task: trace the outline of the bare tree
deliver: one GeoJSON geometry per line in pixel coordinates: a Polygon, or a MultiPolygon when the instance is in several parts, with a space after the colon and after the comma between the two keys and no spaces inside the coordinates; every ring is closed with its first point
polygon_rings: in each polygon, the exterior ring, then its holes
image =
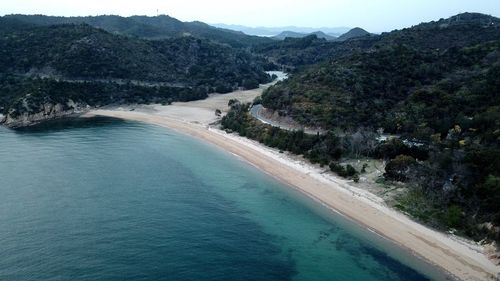
{"type": "Polygon", "coordinates": [[[359,127],[357,131],[350,135],[347,140],[347,147],[351,154],[358,158],[362,156],[367,156],[373,153],[376,148],[377,144],[377,133],[370,129],[363,127],[359,127]]]}

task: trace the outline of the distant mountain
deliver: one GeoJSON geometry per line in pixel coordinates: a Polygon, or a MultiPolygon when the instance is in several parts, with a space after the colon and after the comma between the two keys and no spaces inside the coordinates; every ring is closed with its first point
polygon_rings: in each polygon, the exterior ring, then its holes
{"type": "Polygon", "coordinates": [[[319,31],[317,31],[310,34],[311,35],[315,35],[319,38],[322,38],[327,40],[330,41],[337,39],[337,36],[334,36],[323,33],[325,32],[319,31]]]}
{"type": "Polygon", "coordinates": [[[302,38],[307,36],[308,35],[304,33],[300,33],[291,31],[284,31],[279,34],[275,36],[271,37],[278,40],[283,40],[286,38],[302,38]]]}
{"type": "Polygon", "coordinates": [[[344,41],[352,38],[356,38],[361,37],[368,36],[371,34],[364,29],[357,27],[348,31],[347,33],[343,34],[336,39],[338,41],[344,41]]]}
{"type": "Polygon", "coordinates": [[[317,38],[325,39],[329,41],[335,40],[337,38],[336,37],[328,35],[321,31],[317,31],[312,33],[307,34],[305,33],[301,33],[290,31],[285,31],[271,38],[281,40],[283,40],[287,38],[303,38],[312,35],[316,35],[317,38]]]}
{"type": "MultiPolygon", "coordinates": [[[[498,39],[500,35],[500,26],[499,19],[488,15],[472,13],[465,13],[446,19],[424,23],[407,28],[370,36],[352,37],[348,40],[329,42],[325,40],[315,39],[307,37],[303,38],[288,38],[291,40],[277,41],[254,46],[254,51],[269,58],[274,62],[290,69],[317,63],[340,56],[348,55],[354,51],[363,51],[372,49],[378,46],[401,45],[407,45],[417,49],[446,49],[452,47],[462,48],[462,47],[498,39]]],[[[362,31],[356,34],[367,34],[362,31]]]]}
{"type": "Polygon", "coordinates": [[[346,27],[322,27],[318,28],[304,27],[289,26],[283,27],[250,27],[239,25],[216,24],[212,24],[212,26],[227,29],[244,32],[244,34],[270,37],[275,36],[285,31],[304,34],[310,34],[315,32],[320,31],[328,35],[336,37],[349,31],[352,28],[346,27]]]}
{"type": "Polygon", "coordinates": [[[164,15],[153,17],[141,16],[123,17],[111,15],[107,16],[81,17],[58,17],[38,15],[8,15],[3,18],[13,19],[19,22],[43,26],[61,24],[80,24],[85,23],[97,28],[100,28],[112,33],[148,39],[163,39],[190,35],[195,37],[207,39],[237,47],[246,47],[272,41],[271,39],[255,36],[250,36],[243,33],[232,30],[217,28],[201,22],[183,22],[171,17],[164,15]]]}

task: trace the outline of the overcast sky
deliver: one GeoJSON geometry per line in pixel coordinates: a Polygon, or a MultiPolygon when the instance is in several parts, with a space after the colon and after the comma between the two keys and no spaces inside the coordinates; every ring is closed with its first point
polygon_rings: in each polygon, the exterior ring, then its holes
{"type": "Polygon", "coordinates": [[[138,1],[116,0],[77,0],[0,0],[0,14],[4,15],[13,13],[54,15],[61,16],[78,16],[112,14],[125,16],[136,15],[149,15],[166,14],[184,21],[198,20],[208,23],[215,23],[238,24],[250,26],[276,26],[333,27],[337,26],[362,27],[372,32],[388,31],[417,24],[421,22],[444,18],[463,12],[480,12],[500,17],[500,0],[305,0],[249,0],[245,1],[231,0],[142,0],[138,1]]]}

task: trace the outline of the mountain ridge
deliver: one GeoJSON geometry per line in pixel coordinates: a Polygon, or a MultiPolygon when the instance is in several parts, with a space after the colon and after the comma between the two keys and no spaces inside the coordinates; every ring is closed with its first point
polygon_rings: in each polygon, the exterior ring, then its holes
{"type": "MultiPolygon", "coordinates": [[[[292,70],[324,61],[328,59],[351,53],[355,51],[366,51],[381,46],[395,44],[403,44],[410,45],[418,49],[443,49],[451,46],[462,47],[473,42],[478,43],[498,38],[499,25],[495,24],[499,19],[488,15],[478,14],[472,14],[472,19],[463,24],[442,25],[457,16],[437,21],[425,23],[402,29],[375,35],[350,38],[341,42],[329,42],[308,37],[300,38],[289,38],[290,40],[279,41],[257,45],[253,47],[254,51],[269,58],[286,69],[292,70]],[[485,26],[485,22],[495,23],[485,26]]],[[[469,13],[460,14],[463,20],[468,19],[469,13]]]]}
{"type": "Polygon", "coordinates": [[[348,27],[317,27],[319,28],[309,27],[286,26],[278,27],[250,27],[242,25],[238,25],[224,24],[219,23],[210,25],[226,29],[231,29],[236,31],[240,31],[250,35],[263,36],[270,37],[275,36],[284,31],[289,31],[298,33],[309,34],[318,31],[320,31],[328,35],[334,36],[336,37],[352,29],[348,27]]]}
{"type": "Polygon", "coordinates": [[[284,40],[287,38],[303,38],[309,36],[314,35],[318,38],[322,39],[326,39],[328,41],[333,41],[337,39],[338,38],[333,36],[323,33],[325,32],[320,31],[316,31],[311,33],[301,33],[290,31],[284,31],[279,34],[271,38],[279,40],[284,40]]]}
{"type": "Polygon", "coordinates": [[[19,22],[2,18],[2,22],[12,24],[0,26],[0,106],[0,110],[10,124],[29,124],[30,120],[41,120],[44,115],[39,113],[49,110],[47,118],[54,116],[63,116],[65,111],[72,112],[71,107],[99,106],[114,103],[134,103],[185,101],[204,98],[212,92],[226,93],[238,88],[256,88],[259,84],[270,81],[270,77],[264,72],[263,65],[265,61],[244,50],[189,36],[184,36],[161,40],[149,40],[114,34],[87,24],[69,24],[40,26],[20,25],[16,31],[11,29],[19,22]],[[17,116],[21,116],[26,122],[16,122],[17,116]],[[34,119],[29,116],[39,116],[34,119]]]}
{"type": "Polygon", "coordinates": [[[239,48],[271,41],[271,39],[255,36],[251,36],[231,30],[217,28],[201,22],[183,22],[167,15],[162,15],[154,17],[144,16],[138,16],[124,17],[113,15],[78,17],[61,17],[38,15],[27,15],[13,14],[4,16],[3,18],[14,19],[22,22],[45,26],[49,25],[66,24],[80,24],[85,23],[97,28],[100,28],[112,33],[155,40],[182,36],[186,34],[189,34],[195,37],[207,39],[226,44],[239,48]]]}

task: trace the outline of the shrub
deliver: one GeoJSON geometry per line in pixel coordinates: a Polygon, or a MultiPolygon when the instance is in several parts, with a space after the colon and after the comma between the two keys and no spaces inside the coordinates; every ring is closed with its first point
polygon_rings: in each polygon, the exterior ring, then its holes
{"type": "MultiPolygon", "coordinates": [[[[331,171],[335,172],[337,174],[342,177],[347,178],[354,178],[358,174],[356,170],[353,166],[349,164],[346,166],[345,167],[337,163],[333,162],[331,162],[329,166],[331,171]]],[[[358,179],[359,181],[359,176],[358,179]]]]}
{"type": "Polygon", "coordinates": [[[385,168],[386,173],[383,175],[387,179],[394,180],[403,182],[408,180],[408,176],[411,170],[417,163],[413,157],[405,155],[400,155],[388,162],[385,168]]]}

